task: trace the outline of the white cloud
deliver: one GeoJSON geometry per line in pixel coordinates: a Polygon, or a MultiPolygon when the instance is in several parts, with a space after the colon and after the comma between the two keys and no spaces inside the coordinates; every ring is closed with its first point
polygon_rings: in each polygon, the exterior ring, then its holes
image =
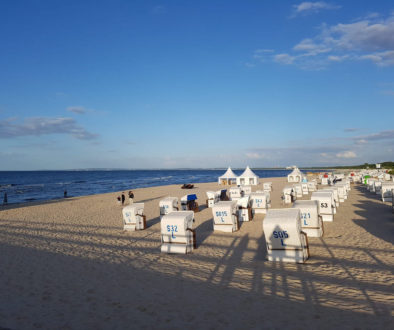
{"type": "Polygon", "coordinates": [[[297,5],[293,5],[294,11],[295,11],[295,15],[303,13],[303,14],[314,13],[318,12],[322,10],[327,10],[338,9],[342,7],[337,5],[327,3],[323,1],[319,1],[317,2],[303,2],[297,5]]]}
{"type": "Polygon", "coordinates": [[[345,151],[343,152],[337,153],[336,156],[338,158],[344,158],[346,159],[355,158],[358,156],[354,153],[356,152],[350,151],[345,151]]]}
{"type": "Polygon", "coordinates": [[[250,159],[263,159],[264,157],[265,156],[256,152],[249,152],[251,153],[246,153],[246,157],[250,159]]]}
{"type": "Polygon", "coordinates": [[[62,117],[33,117],[29,118],[25,118],[22,123],[16,123],[16,118],[9,118],[4,120],[0,120],[0,138],[10,138],[28,136],[39,136],[53,134],[67,134],[72,136],[75,138],[83,140],[91,140],[97,138],[98,135],[89,132],[82,127],[78,125],[76,121],[72,118],[62,117]]]}
{"type": "MultiPolygon", "coordinates": [[[[344,60],[351,61],[369,61],[378,66],[390,66],[394,65],[394,13],[391,13],[388,17],[384,18],[375,14],[357,21],[350,23],[341,23],[330,26],[326,24],[322,24],[319,33],[312,37],[304,38],[292,47],[290,51],[278,53],[268,54],[272,61],[286,65],[293,64],[305,69],[320,69],[330,64],[343,62],[344,60]]],[[[268,55],[261,52],[254,52],[254,59],[266,58],[268,55]]],[[[306,2],[299,8],[306,8],[314,8],[312,4],[316,4],[321,2],[306,2]]]]}
{"type": "Polygon", "coordinates": [[[86,109],[82,106],[71,106],[66,108],[67,111],[72,112],[78,114],[82,114],[86,113],[86,109]]]}
{"type": "Polygon", "coordinates": [[[294,62],[295,58],[294,56],[290,56],[289,54],[284,53],[282,54],[278,54],[274,56],[274,61],[278,63],[285,64],[292,64],[294,62]]]}
{"type": "Polygon", "coordinates": [[[394,130],[387,130],[367,135],[363,136],[356,137],[355,139],[356,141],[360,141],[362,140],[367,142],[368,141],[373,141],[390,140],[394,140],[394,130]]]}

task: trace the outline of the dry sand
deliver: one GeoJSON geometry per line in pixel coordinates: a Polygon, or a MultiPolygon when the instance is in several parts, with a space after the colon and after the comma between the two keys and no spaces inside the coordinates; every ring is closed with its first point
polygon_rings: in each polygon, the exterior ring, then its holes
{"type": "MultiPolygon", "coordinates": [[[[357,185],[353,186],[349,199],[340,205],[333,223],[325,223],[324,238],[309,238],[311,258],[304,264],[275,263],[266,261],[266,251],[262,228],[263,215],[258,215],[252,222],[244,223],[239,231],[231,234],[212,232],[212,210],[202,206],[195,223],[198,247],[191,255],[169,255],[160,253],[159,200],[167,196],[181,196],[187,193],[197,193],[200,204],[205,202],[205,191],[219,189],[216,183],[203,183],[188,192],[175,185],[134,190],[137,202],[145,202],[148,229],[137,232],[123,232],[121,209],[116,203],[117,192],[32,205],[9,206],[0,212],[0,328],[21,329],[43,328],[48,329],[115,329],[140,328],[243,329],[247,328],[266,329],[292,328],[297,329],[357,329],[393,329],[394,283],[393,269],[394,263],[393,229],[394,217],[388,203],[382,203],[378,198],[357,185]]],[[[286,178],[263,179],[274,183],[272,207],[281,207],[280,194],[286,178]]]]}

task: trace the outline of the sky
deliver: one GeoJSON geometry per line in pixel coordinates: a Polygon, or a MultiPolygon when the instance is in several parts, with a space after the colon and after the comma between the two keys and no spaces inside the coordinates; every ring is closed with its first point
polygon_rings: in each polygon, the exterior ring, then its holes
{"type": "Polygon", "coordinates": [[[114,1],[2,0],[0,4],[0,170],[76,169],[89,168],[164,168],[261,167],[350,165],[394,160],[394,5],[393,1],[233,1],[175,1],[114,1]]]}

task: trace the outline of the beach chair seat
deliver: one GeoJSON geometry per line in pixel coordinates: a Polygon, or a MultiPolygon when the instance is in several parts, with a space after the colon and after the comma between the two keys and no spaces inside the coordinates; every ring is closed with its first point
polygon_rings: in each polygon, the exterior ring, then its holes
{"type": "Polygon", "coordinates": [[[301,230],[300,211],[299,209],[291,208],[286,209],[272,209],[267,212],[263,222],[263,229],[265,237],[267,250],[267,257],[269,261],[278,261],[285,262],[304,263],[309,257],[309,253],[307,235],[301,230]]]}
{"type": "Polygon", "coordinates": [[[238,217],[239,221],[246,222],[251,221],[253,217],[252,213],[252,209],[250,204],[250,196],[244,196],[237,201],[238,211],[238,217]]]}
{"type": "Polygon", "coordinates": [[[256,214],[263,213],[261,214],[266,214],[268,208],[269,200],[269,193],[265,192],[255,192],[250,195],[250,196],[252,211],[253,215],[256,214]]]}
{"type": "Polygon", "coordinates": [[[193,229],[194,213],[193,211],[175,211],[163,216],[161,220],[161,252],[166,253],[177,253],[184,254],[191,253],[196,247],[196,235],[193,229]]]}
{"type": "Polygon", "coordinates": [[[338,194],[338,201],[341,203],[345,201],[347,196],[347,191],[346,184],[344,183],[336,183],[335,186],[337,188],[338,194]]]}
{"type": "Polygon", "coordinates": [[[299,200],[294,202],[293,208],[298,208],[301,213],[301,230],[306,233],[308,237],[319,237],[323,236],[323,223],[321,215],[319,213],[319,208],[318,201],[314,200],[299,200]]]}
{"type": "Polygon", "coordinates": [[[237,202],[235,201],[221,201],[214,205],[212,209],[213,217],[213,227],[214,231],[231,232],[236,232],[239,228],[239,224],[237,202]]]}
{"type": "Polygon", "coordinates": [[[172,212],[177,211],[179,210],[178,205],[178,198],[176,197],[166,197],[159,202],[160,213],[160,217],[161,217],[172,212]]]}
{"type": "Polygon", "coordinates": [[[319,205],[319,213],[321,216],[323,221],[328,221],[330,222],[334,220],[334,215],[335,203],[333,193],[332,191],[326,191],[318,190],[320,191],[313,192],[311,196],[311,200],[315,200],[318,201],[319,205]]]}
{"type": "Polygon", "coordinates": [[[206,192],[207,198],[207,207],[213,207],[213,205],[220,201],[220,194],[218,192],[212,191],[208,191],[206,192]]]}
{"type": "Polygon", "coordinates": [[[229,189],[230,200],[233,201],[235,201],[243,197],[242,194],[242,189],[239,187],[233,187],[229,189]]]}
{"type": "Polygon", "coordinates": [[[134,204],[126,206],[122,209],[123,218],[124,226],[124,230],[131,231],[139,230],[143,230],[146,229],[146,217],[144,214],[144,203],[134,203],[134,204]]]}

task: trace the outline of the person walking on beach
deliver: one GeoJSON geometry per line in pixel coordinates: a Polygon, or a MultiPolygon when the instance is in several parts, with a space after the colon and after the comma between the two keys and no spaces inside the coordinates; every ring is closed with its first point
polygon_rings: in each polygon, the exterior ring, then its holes
{"type": "Polygon", "coordinates": [[[7,205],[8,203],[8,197],[6,191],[4,194],[3,205],[7,205]]]}
{"type": "Polygon", "coordinates": [[[125,195],[123,191],[121,196],[122,204],[123,205],[124,205],[125,199],[125,195]]]}
{"type": "Polygon", "coordinates": [[[64,198],[67,198],[67,190],[64,190],[64,198]]]}
{"type": "Polygon", "coordinates": [[[133,204],[133,201],[134,195],[132,191],[129,191],[128,193],[129,199],[129,203],[132,204],[133,204]]]}
{"type": "Polygon", "coordinates": [[[117,200],[118,205],[122,204],[121,203],[121,197],[119,196],[118,195],[117,200]]]}

